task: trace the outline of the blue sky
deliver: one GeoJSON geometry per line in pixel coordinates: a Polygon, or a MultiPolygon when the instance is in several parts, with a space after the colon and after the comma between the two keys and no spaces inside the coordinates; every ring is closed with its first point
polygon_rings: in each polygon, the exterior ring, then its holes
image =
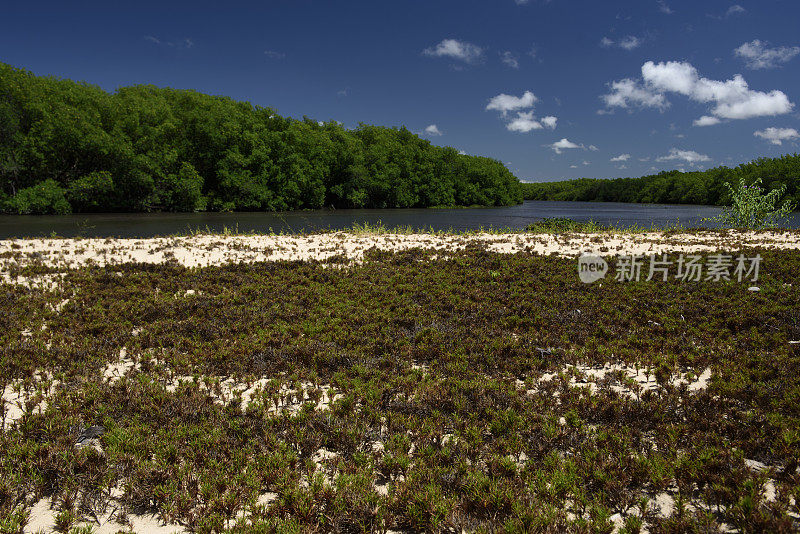
{"type": "Polygon", "coordinates": [[[110,90],[123,85],[148,83],[224,95],[277,109],[282,115],[341,121],[347,128],[362,123],[407,127],[441,145],[502,160],[523,181],[547,181],[567,178],[635,176],[673,168],[692,169],[736,164],[762,156],[774,156],[798,151],[800,122],[800,3],[795,0],[680,1],[676,0],[404,0],[264,0],[260,2],[138,2],[124,8],[108,2],[22,2],[4,6],[0,61],[35,72],[86,81],[110,90]]]}

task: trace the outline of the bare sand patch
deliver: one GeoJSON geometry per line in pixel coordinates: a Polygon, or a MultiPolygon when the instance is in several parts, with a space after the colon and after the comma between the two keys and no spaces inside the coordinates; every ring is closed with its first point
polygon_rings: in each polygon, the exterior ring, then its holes
{"type": "MultiPolygon", "coordinates": [[[[0,271],[6,280],[28,285],[42,284],[49,288],[58,282],[58,277],[30,279],[10,275],[12,269],[33,265],[55,268],[76,268],[89,265],[105,266],[135,262],[155,264],[174,263],[188,267],[196,267],[269,261],[326,261],[338,258],[357,262],[370,250],[395,252],[417,248],[432,250],[453,251],[476,245],[485,247],[488,251],[507,254],[521,252],[572,257],[585,253],[604,255],[632,254],[643,255],[677,252],[692,253],[724,250],[733,251],[756,247],[780,250],[800,250],[800,233],[788,231],[741,232],[737,231],[674,233],[652,232],[645,233],[553,234],[516,233],[498,234],[485,233],[469,234],[369,234],[333,233],[302,235],[252,235],[230,236],[206,235],[141,239],[22,239],[0,240],[0,271]]],[[[191,290],[182,296],[192,296],[191,290]]]]}
{"type": "MultiPolygon", "coordinates": [[[[90,527],[93,534],[112,534],[122,531],[141,533],[164,534],[183,533],[188,532],[183,526],[176,524],[165,524],[154,515],[136,514],[127,511],[123,512],[123,506],[112,499],[101,513],[92,518],[88,517],[79,518],[74,527],[90,527]]],[[[43,533],[48,534],[56,532],[56,517],[58,513],[58,507],[48,498],[43,498],[36,502],[30,510],[29,522],[24,529],[24,533],[43,533]]]]}

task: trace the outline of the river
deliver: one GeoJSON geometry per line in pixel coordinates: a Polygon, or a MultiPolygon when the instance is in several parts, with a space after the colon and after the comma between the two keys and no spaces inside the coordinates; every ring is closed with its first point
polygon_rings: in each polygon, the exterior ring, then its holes
{"type": "MultiPolygon", "coordinates": [[[[7,215],[0,216],[0,240],[15,237],[40,237],[54,235],[65,237],[148,237],[178,234],[208,229],[219,233],[226,228],[241,232],[312,232],[316,230],[339,229],[365,224],[374,225],[381,223],[387,227],[409,226],[417,230],[478,230],[482,228],[521,229],[538,220],[551,217],[565,217],[580,221],[592,220],[599,223],[618,226],[664,227],[678,223],[685,227],[714,227],[702,219],[719,215],[719,208],[709,206],[576,202],[526,201],[520,205],[496,208],[447,209],[373,209],[323,210],[284,212],[188,213],[144,213],[76,214],[61,216],[29,216],[7,215]]],[[[793,228],[800,228],[800,213],[793,213],[786,226],[793,228]]]]}

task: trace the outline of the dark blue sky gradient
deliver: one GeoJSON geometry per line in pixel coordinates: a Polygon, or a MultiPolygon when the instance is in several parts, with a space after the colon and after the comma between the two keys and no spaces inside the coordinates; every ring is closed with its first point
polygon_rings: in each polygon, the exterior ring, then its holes
{"type": "Polygon", "coordinates": [[[782,90],[793,104],[800,101],[800,55],[765,69],[751,69],[733,50],[758,38],[772,48],[800,46],[800,1],[668,1],[532,0],[520,6],[513,0],[435,0],[421,1],[267,0],[260,2],[138,2],[120,6],[110,2],[15,2],[3,6],[0,61],[35,72],[86,81],[111,91],[119,86],[146,83],[224,95],[277,109],[282,115],[340,121],[350,128],[361,122],[406,127],[418,133],[434,123],[443,134],[431,138],[432,142],[503,160],[520,179],[534,181],[581,177],[609,177],[638,175],[681,166],[688,170],[795,152],[798,139],[785,139],[779,146],[753,134],[766,128],[798,128],[798,107],[781,115],[724,121],[716,126],[696,127],[691,123],[712,107],[669,92],[669,109],[618,109],[612,114],[598,114],[611,81],[639,77],[645,61],[683,61],[692,64],[703,77],[725,81],[740,72],[753,91],[782,90]],[[490,98],[503,93],[520,97],[526,90],[536,94],[535,117],[556,116],[558,126],[523,133],[509,131],[499,113],[485,109],[490,98]],[[445,39],[456,39],[482,48],[482,59],[471,63],[422,53],[445,39]],[[707,161],[657,160],[675,149],[707,156],[707,161]],[[642,43],[631,50],[600,45],[604,36],[616,42],[630,35],[642,43]],[[583,147],[557,153],[548,146],[563,138],[583,147]],[[499,54],[509,51],[518,59],[518,70],[503,63],[499,54]],[[631,154],[626,162],[610,162],[619,154],[631,154]]]}

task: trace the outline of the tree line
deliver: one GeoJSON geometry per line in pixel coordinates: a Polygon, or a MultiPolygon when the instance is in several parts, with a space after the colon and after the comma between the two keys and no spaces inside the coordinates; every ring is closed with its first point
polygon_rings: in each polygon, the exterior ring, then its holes
{"type": "Polygon", "coordinates": [[[768,191],[787,186],[781,201],[789,200],[795,206],[800,205],[800,154],[788,154],[777,158],[760,158],[733,168],[722,166],[703,171],[685,172],[674,170],[636,178],[604,179],[590,179],[586,178],[557,182],[523,184],[525,200],[583,201],[723,205],[730,204],[730,191],[723,185],[727,182],[737,185],[742,177],[745,183],[751,184],[760,178],[768,191]]]}
{"type": "Polygon", "coordinates": [[[497,206],[521,203],[524,194],[517,178],[498,160],[462,154],[452,148],[435,146],[406,129],[363,125],[351,130],[334,121],[322,123],[306,118],[299,120],[281,116],[273,109],[193,91],[137,85],[108,92],[87,83],[39,76],[0,62],[0,210],[7,213],[34,214],[105,211],[268,211],[325,208],[397,208],[447,206],[497,206]]]}

